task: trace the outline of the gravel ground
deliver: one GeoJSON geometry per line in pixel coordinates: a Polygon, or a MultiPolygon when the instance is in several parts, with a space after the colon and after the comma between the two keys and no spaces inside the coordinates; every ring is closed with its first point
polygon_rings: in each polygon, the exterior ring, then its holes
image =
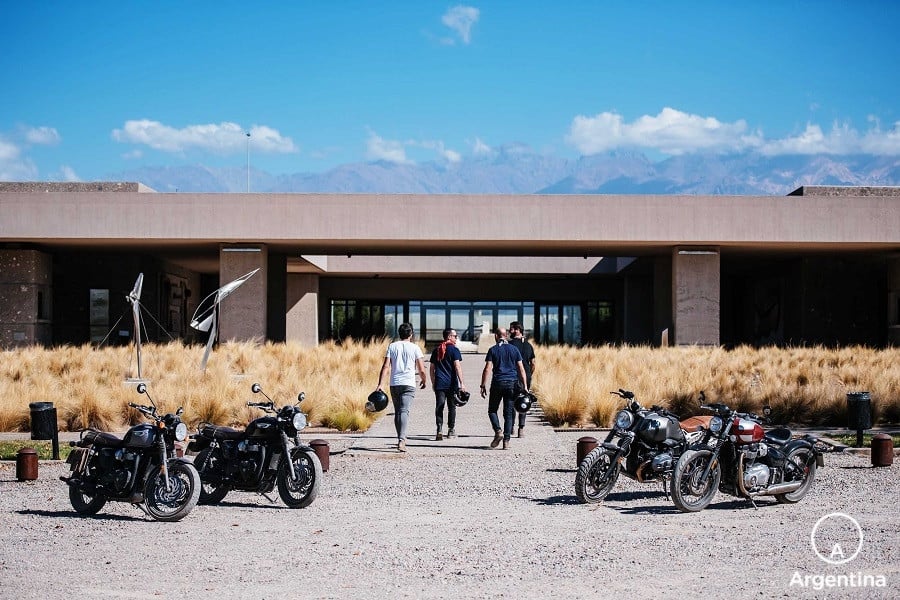
{"type": "MultiPolygon", "coordinates": [[[[622,476],[604,504],[581,505],[574,495],[576,441],[588,432],[555,432],[532,413],[523,439],[512,438],[509,451],[490,450],[485,401],[475,397],[458,413],[458,438],[435,441],[432,391],[420,390],[412,409],[408,453],[399,454],[390,412],[364,435],[314,436],[328,438],[332,455],[318,498],[306,509],[292,510],[254,494],[231,492],[219,506],[200,506],[179,523],[157,523],[129,504],[108,503],[95,518],[78,517],[69,504],[67,486],[57,478],[69,472],[66,464],[42,460],[37,481],[17,482],[14,463],[0,463],[0,598],[208,598],[225,599],[328,598],[692,598],[757,597],[900,598],[900,456],[891,467],[871,468],[868,455],[828,454],[809,495],[798,505],[781,505],[762,497],[758,508],[719,493],[707,510],[694,514],[680,513],[655,484],[640,484],[622,476]],[[832,566],[818,559],[809,539],[818,520],[838,511],[858,520],[864,540],[857,557],[844,565],[832,566]],[[884,587],[850,587],[864,574],[883,578],[884,587]],[[825,576],[847,576],[839,587],[828,587],[825,576]]],[[[859,541],[848,521],[830,518],[817,531],[826,532],[849,556],[859,541]]],[[[465,357],[463,365],[470,388],[477,386],[481,357],[465,357]]]]}

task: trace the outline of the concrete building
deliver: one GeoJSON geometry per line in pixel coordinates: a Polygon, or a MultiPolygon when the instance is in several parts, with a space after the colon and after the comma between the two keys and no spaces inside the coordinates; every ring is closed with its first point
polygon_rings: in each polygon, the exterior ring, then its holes
{"type": "Polygon", "coordinates": [[[723,344],[864,344],[878,347],[900,343],[900,188],[804,186],[788,196],[245,194],[158,193],[137,183],[0,183],[0,346],[129,342],[133,334],[127,297],[139,272],[145,274],[142,301],[149,338],[160,342],[175,337],[200,341],[188,324],[200,301],[221,285],[258,267],[260,271],[220,305],[220,339],[298,340],[309,345],[328,339],[392,335],[399,322],[411,321],[428,343],[437,341],[444,326],[453,326],[473,343],[483,328],[519,320],[540,343],[723,344]]]}

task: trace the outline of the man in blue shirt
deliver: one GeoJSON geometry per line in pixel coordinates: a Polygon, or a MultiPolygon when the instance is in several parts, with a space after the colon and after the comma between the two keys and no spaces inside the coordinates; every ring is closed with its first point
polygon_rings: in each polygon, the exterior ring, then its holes
{"type": "Polygon", "coordinates": [[[508,448],[511,435],[516,422],[515,398],[517,391],[517,382],[522,390],[528,391],[526,376],[521,355],[516,347],[508,343],[508,335],[506,329],[499,327],[495,333],[496,345],[490,348],[486,355],[480,389],[482,398],[487,396],[486,386],[489,376],[491,380],[490,395],[488,405],[488,414],[494,433],[494,438],[490,444],[491,448],[496,448],[502,440],[504,450],[508,448]],[[504,422],[502,433],[497,412],[502,401],[503,407],[504,422]]]}

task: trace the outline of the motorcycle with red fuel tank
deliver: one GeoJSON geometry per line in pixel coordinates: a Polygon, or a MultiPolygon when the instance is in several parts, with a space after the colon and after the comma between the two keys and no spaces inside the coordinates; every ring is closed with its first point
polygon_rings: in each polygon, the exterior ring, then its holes
{"type": "Polygon", "coordinates": [[[754,498],[761,496],[774,496],[778,503],[797,503],[806,495],[813,485],[817,467],[824,466],[823,453],[828,447],[814,436],[808,434],[796,440],[788,428],[777,428],[767,431],[762,427],[763,418],[752,413],[739,412],[722,403],[702,404],[704,397],[701,393],[701,407],[713,413],[702,440],[680,456],[674,470],[671,490],[674,504],[683,512],[698,512],[710,504],[717,490],[729,495],[747,499],[756,507],[754,498]]]}
{"type": "Polygon", "coordinates": [[[202,483],[199,504],[213,504],[221,502],[230,490],[255,492],[266,496],[277,485],[280,498],[291,508],[303,508],[311,504],[317,496],[323,475],[322,465],[314,450],[309,446],[301,443],[299,432],[307,426],[306,414],[297,406],[305,399],[305,393],[298,394],[298,403],[278,408],[257,383],[251,385],[252,393],[266,396],[267,402],[248,402],[247,406],[259,408],[268,414],[250,422],[244,430],[202,423],[197,434],[191,436],[188,452],[197,453],[194,459],[202,483]]]}

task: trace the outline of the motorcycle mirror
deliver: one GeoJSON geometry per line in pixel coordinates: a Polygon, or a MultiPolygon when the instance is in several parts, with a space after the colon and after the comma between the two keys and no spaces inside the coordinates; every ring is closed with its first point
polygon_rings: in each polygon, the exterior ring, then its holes
{"type": "Polygon", "coordinates": [[[146,394],[147,388],[146,384],[142,382],[137,385],[136,389],[137,393],[142,394],[146,394]]]}
{"type": "Polygon", "coordinates": [[[302,402],[305,398],[305,394],[304,392],[300,392],[298,395],[298,403],[302,402]]]}
{"type": "Polygon", "coordinates": [[[700,405],[706,404],[705,403],[706,399],[705,395],[705,391],[700,390],[698,397],[698,401],[700,405]]]}
{"type": "Polygon", "coordinates": [[[183,412],[183,407],[179,407],[177,411],[176,412],[176,416],[178,416],[182,415],[184,411],[183,412]]]}
{"type": "Polygon", "coordinates": [[[770,406],[767,405],[763,407],[763,414],[767,417],[769,417],[770,416],[772,411],[770,406]]]}
{"type": "Polygon", "coordinates": [[[252,383],[251,389],[252,393],[256,394],[261,392],[261,388],[260,384],[256,383],[252,383]]]}

